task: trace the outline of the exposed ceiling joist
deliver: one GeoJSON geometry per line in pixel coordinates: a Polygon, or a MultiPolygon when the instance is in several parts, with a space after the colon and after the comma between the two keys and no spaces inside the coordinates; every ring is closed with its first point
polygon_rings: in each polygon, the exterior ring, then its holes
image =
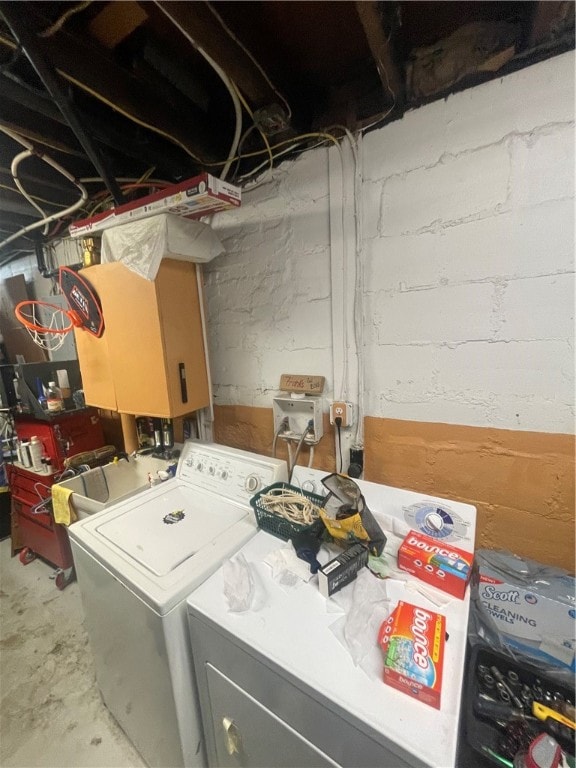
{"type": "MultiPolygon", "coordinates": [[[[193,119],[187,120],[162,99],[158,92],[149,90],[145,83],[130,75],[85,38],[79,39],[63,30],[59,30],[43,42],[44,51],[59,74],[69,82],[95,98],[108,107],[119,112],[132,121],[164,137],[178,145],[199,164],[208,164],[218,159],[209,149],[211,130],[206,119],[194,114],[193,119]]],[[[14,48],[14,42],[0,33],[0,43],[14,48]]],[[[0,13],[4,15],[5,7],[12,3],[1,3],[0,13]]]]}
{"type": "Polygon", "coordinates": [[[217,11],[217,7],[203,2],[168,2],[164,0],[155,0],[155,5],[175,26],[189,40],[194,41],[195,46],[202,49],[230,78],[250,103],[254,109],[266,107],[279,102],[279,95],[262,68],[244,46],[226,28],[217,11]]]}
{"type": "Polygon", "coordinates": [[[393,55],[391,40],[387,37],[383,28],[380,10],[380,3],[375,0],[356,0],[356,8],[364,29],[371,52],[387,98],[392,102],[392,109],[401,109],[405,99],[404,78],[402,77],[393,55]]]}
{"type": "Polygon", "coordinates": [[[87,203],[51,229],[48,239],[61,236],[71,220],[103,209],[111,199],[66,119],[28,61],[2,18],[11,8],[59,79],[66,99],[96,147],[110,161],[110,173],[131,199],[205,170],[217,176],[227,166],[227,179],[244,187],[264,170],[323,142],[315,133],[337,132],[343,124],[352,132],[368,130],[400,118],[405,111],[574,48],[574,1],[488,0],[443,2],[432,0],[189,0],[185,2],[130,0],[42,0],[0,0],[0,125],[10,129],[12,136],[0,132],[1,184],[10,188],[0,199],[0,251],[28,249],[32,238],[15,236],[24,222],[38,217],[38,211],[22,215],[27,204],[17,201],[9,163],[21,151],[16,139],[22,136],[66,170],[60,176],[46,164],[30,157],[17,172],[27,192],[63,211],[78,199],[67,178],[90,178],[87,203]]]}

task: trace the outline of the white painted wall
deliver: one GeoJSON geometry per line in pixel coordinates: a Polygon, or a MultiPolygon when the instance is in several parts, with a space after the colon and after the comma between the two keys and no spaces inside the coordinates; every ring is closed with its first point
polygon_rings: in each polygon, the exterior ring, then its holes
{"type": "MultiPolygon", "coordinates": [[[[406,114],[402,120],[366,135],[363,142],[364,280],[364,376],[365,413],[372,416],[562,433],[574,431],[574,53],[568,53],[406,114]]],[[[220,214],[213,223],[228,251],[205,268],[215,403],[269,406],[283,372],[327,375],[328,397],[336,390],[332,368],[330,199],[329,175],[337,163],[326,149],[317,149],[278,170],[269,182],[244,196],[241,210],[220,214]]],[[[350,174],[347,207],[351,205],[352,178],[350,174]]]]}
{"type": "MultiPolygon", "coordinates": [[[[363,137],[362,198],[364,217],[364,399],[365,415],[552,432],[574,431],[574,56],[568,53],[411,112],[404,119],[363,137]]],[[[327,376],[327,398],[341,391],[341,349],[333,355],[331,285],[338,282],[341,218],[337,150],[317,149],[275,171],[271,180],[244,196],[242,209],[217,215],[213,223],[228,252],[205,267],[212,376],[216,403],[270,407],[282,372],[321,374],[327,376]]],[[[0,278],[25,271],[34,276],[34,259],[20,260],[0,270],[0,278]]],[[[345,221],[351,220],[353,175],[347,163],[345,221]]],[[[351,301],[334,296],[334,309],[352,315],[351,301]]],[[[345,231],[349,258],[355,253],[351,226],[345,231]]]]}

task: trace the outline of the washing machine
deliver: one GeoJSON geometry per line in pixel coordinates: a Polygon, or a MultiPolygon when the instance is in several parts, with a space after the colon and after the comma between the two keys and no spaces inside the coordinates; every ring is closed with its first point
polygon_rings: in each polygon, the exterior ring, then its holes
{"type": "Polygon", "coordinates": [[[95,664],[97,681],[105,704],[149,766],[200,768],[205,761],[186,618],[186,596],[257,532],[248,499],[263,487],[287,479],[286,462],[210,443],[187,441],[183,447],[175,477],[69,527],[69,534],[83,604],[86,627],[95,664]]]}
{"type": "MultiPolygon", "coordinates": [[[[383,683],[383,659],[376,642],[377,630],[366,619],[374,609],[368,600],[368,613],[358,620],[359,629],[373,637],[361,662],[353,657],[344,640],[343,619],[334,599],[326,600],[318,589],[317,576],[290,585],[274,577],[266,559],[285,543],[262,530],[238,551],[251,568],[255,589],[252,607],[241,614],[230,612],[224,593],[224,571],[220,568],[188,597],[189,622],[209,766],[213,768],[303,768],[307,766],[376,766],[380,768],[444,768],[455,767],[469,606],[469,588],[463,600],[451,597],[402,572],[385,581],[390,612],[400,600],[444,614],[448,636],[445,646],[441,706],[438,710],[383,683]]],[[[358,481],[368,506],[388,536],[386,551],[393,563],[393,552],[409,528],[427,532],[448,547],[451,543],[468,552],[474,552],[476,509],[470,505],[369,482],[358,481]]],[[[323,492],[322,472],[296,466],[291,483],[316,494],[323,492]]],[[[336,598],[351,594],[354,588],[351,583],[336,598]]]]}

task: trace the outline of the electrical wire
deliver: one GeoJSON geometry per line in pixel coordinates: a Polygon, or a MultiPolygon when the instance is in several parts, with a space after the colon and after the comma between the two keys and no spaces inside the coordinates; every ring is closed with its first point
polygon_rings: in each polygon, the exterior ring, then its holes
{"type": "MultiPolygon", "coordinates": [[[[133,184],[121,185],[120,188],[123,191],[128,191],[140,188],[149,189],[166,188],[171,185],[167,183],[158,184],[154,183],[135,183],[133,184]]],[[[93,216],[100,208],[113,201],[113,197],[105,191],[94,196],[94,199],[104,193],[105,195],[104,199],[100,201],[88,211],[88,216],[93,216]]]]}
{"type": "Polygon", "coordinates": [[[288,440],[286,444],[287,444],[288,461],[288,466],[290,472],[290,467],[294,466],[292,450],[290,441],[288,440]]]}
{"type": "Polygon", "coordinates": [[[312,467],[313,462],[314,458],[314,446],[312,445],[311,444],[309,452],[309,456],[308,467],[312,467]]]}
{"type": "MultiPolygon", "coordinates": [[[[47,213],[36,202],[33,197],[29,194],[23,186],[18,176],[18,167],[21,162],[29,157],[33,157],[35,153],[31,150],[26,149],[14,157],[11,164],[11,171],[14,182],[17,188],[22,195],[40,214],[42,218],[46,219],[47,213]]],[[[43,234],[46,234],[49,225],[45,224],[43,230],[43,234]]]]}
{"type": "Polygon", "coordinates": [[[237,164],[234,172],[232,176],[232,180],[235,180],[239,170],[240,164],[242,157],[242,148],[245,142],[248,137],[256,128],[256,124],[254,123],[250,125],[240,138],[237,150],[237,158],[234,160],[237,164]]]}
{"type": "Polygon", "coordinates": [[[287,100],[271,81],[265,71],[257,60],[243,43],[237,38],[214,8],[209,1],[207,5],[209,9],[217,19],[230,38],[240,47],[258,69],[270,87],[281,100],[286,108],[288,122],[292,116],[291,108],[287,100]]]}
{"type": "Polygon", "coordinates": [[[276,448],[278,436],[283,432],[285,432],[288,425],[288,417],[284,417],[281,422],[277,430],[275,431],[273,440],[272,451],[272,457],[275,458],[276,456],[276,448]]]}
{"type": "Polygon", "coordinates": [[[38,37],[47,38],[59,31],[70,17],[83,10],[91,4],[91,0],[85,0],[77,5],[70,8],[65,12],[52,24],[44,30],[38,33],[38,37]]]}
{"type": "Polygon", "coordinates": [[[358,392],[358,413],[354,446],[362,449],[364,440],[363,426],[364,410],[364,315],[363,308],[364,286],[364,227],[362,186],[363,148],[362,133],[359,133],[356,144],[357,153],[356,157],[354,195],[356,230],[356,279],[354,301],[354,324],[357,360],[358,392]]]}
{"type": "MultiPolygon", "coordinates": [[[[35,201],[42,202],[48,205],[58,208],[65,208],[66,206],[65,204],[59,203],[45,199],[36,195],[30,195],[35,201]]],[[[0,183],[0,189],[4,189],[12,192],[17,193],[20,191],[17,187],[12,187],[8,185],[0,183]]]]}
{"type": "Polygon", "coordinates": [[[0,249],[16,239],[27,233],[52,222],[63,218],[79,209],[88,198],[87,190],[82,184],[75,179],[72,175],[49,156],[36,152],[33,145],[18,134],[5,127],[0,124],[0,130],[22,146],[27,150],[34,153],[38,158],[45,162],[53,168],[76,186],[80,192],[80,197],[74,204],[63,210],[51,215],[31,224],[27,225],[0,242],[0,249]]]}
{"type": "Polygon", "coordinates": [[[235,114],[235,128],[230,150],[228,157],[221,172],[220,177],[224,181],[234,160],[242,129],[242,116],[240,102],[238,96],[238,92],[234,84],[221,67],[206,52],[182,26],[169,15],[168,11],[160,0],[154,0],[156,5],[177,28],[214,70],[221,80],[228,92],[232,100],[235,114]]]}
{"type": "MultiPolygon", "coordinates": [[[[312,146],[307,147],[304,151],[310,151],[324,145],[328,141],[333,142],[341,154],[340,144],[337,138],[331,134],[323,133],[309,133],[298,136],[271,146],[272,151],[276,147],[282,146],[286,144],[291,144],[288,148],[278,153],[274,153],[274,159],[298,149],[300,142],[298,140],[304,141],[316,136],[320,137],[320,140],[312,146]]],[[[260,170],[269,164],[269,159],[239,178],[238,181],[241,183],[250,177],[256,175],[260,170]]],[[[263,154],[267,150],[263,150],[246,154],[241,157],[245,158],[263,154]]],[[[244,190],[246,192],[251,192],[267,182],[260,182],[244,190]]]]}
{"type": "MultiPolygon", "coordinates": [[[[82,177],[78,180],[84,184],[88,184],[95,183],[104,184],[103,178],[99,177],[82,177]]],[[[120,183],[138,183],[139,179],[135,177],[116,177],[116,181],[120,183]]],[[[146,181],[151,184],[163,184],[170,185],[174,183],[163,179],[152,179],[148,178],[146,181]]]]}
{"type": "Polygon", "coordinates": [[[336,421],[338,441],[339,454],[340,464],[340,470],[336,469],[341,473],[343,473],[342,445],[341,438],[341,419],[337,417],[336,421]]]}
{"type": "Polygon", "coordinates": [[[273,170],[274,158],[270,144],[268,138],[255,119],[253,113],[251,109],[242,95],[235,85],[237,95],[243,106],[246,111],[252,120],[253,123],[256,127],[262,138],[269,156],[270,172],[273,170]]]}
{"type": "Polygon", "coordinates": [[[294,468],[298,459],[299,454],[307,436],[309,433],[313,433],[313,422],[309,420],[307,427],[303,432],[297,444],[296,449],[293,460],[291,458],[289,470],[288,482],[290,482],[294,468]]]}

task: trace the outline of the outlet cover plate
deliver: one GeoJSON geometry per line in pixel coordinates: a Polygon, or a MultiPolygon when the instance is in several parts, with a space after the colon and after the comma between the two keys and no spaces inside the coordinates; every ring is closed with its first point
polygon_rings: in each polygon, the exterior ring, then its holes
{"type": "Polygon", "coordinates": [[[307,443],[317,443],[323,436],[322,398],[315,396],[306,395],[297,397],[273,397],[273,408],[274,428],[275,434],[280,428],[284,418],[288,418],[289,430],[297,440],[306,429],[308,422],[312,419],[314,426],[314,435],[313,440],[306,440],[307,443]]]}

